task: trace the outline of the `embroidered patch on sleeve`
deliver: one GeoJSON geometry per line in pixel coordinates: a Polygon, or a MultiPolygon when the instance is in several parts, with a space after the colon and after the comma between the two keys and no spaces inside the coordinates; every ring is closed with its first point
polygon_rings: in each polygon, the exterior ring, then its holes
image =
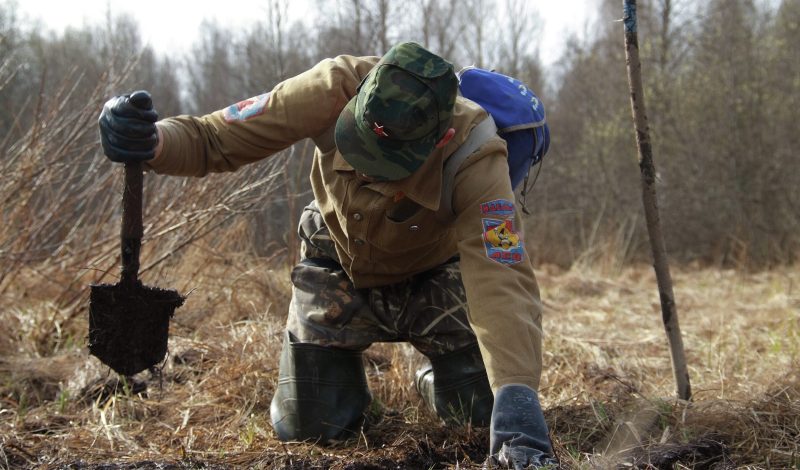
{"type": "Polygon", "coordinates": [[[514,205],[513,201],[501,199],[491,201],[480,204],[481,212],[484,216],[489,216],[510,217],[514,216],[514,205]]]}
{"type": "Polygon", "coordinates": [[[229,106],[223,110],[224,118],[227,122],[240,121],[245,121],[264,113],[271,93],[265,93],[258,96],[250,98],[229,106]]]}
{"type": "Polygon", "coordinates": [[[501,219],[482,219],[483,227],[483,238],[487,256],[488,257],[502,264],[512,265],[522,261],[524,254],[523,246],[519,236],[515,231],[513,218],[501,219]]]}

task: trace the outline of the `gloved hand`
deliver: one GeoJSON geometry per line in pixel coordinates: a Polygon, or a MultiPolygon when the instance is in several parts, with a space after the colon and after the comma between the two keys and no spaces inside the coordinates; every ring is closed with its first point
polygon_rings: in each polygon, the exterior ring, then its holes
{"type": "Polygon", "coordinates": [[[503,385],[496,393],[490,427],[490,455],[487,463],[489,467],[496,466],[503,468],[518,470],[542,468],[558,468],[558,462],[554,457],[549,438],[547,426],[535,391],[526,385],[516,384],[503,385]]]}
{"type": "Polygon", "coordinates": [[[112,161],[123,163],[148,160],[154,157],[158,141],[158,136],[155,123],[158,119],[158,114],[153,108],[151,96],[147,91],[137,91],[129,95],[124,95],[115,97],[106,102],[100,115],[98,123],[100,129],[101,141],[105,155],[112,161]]]}

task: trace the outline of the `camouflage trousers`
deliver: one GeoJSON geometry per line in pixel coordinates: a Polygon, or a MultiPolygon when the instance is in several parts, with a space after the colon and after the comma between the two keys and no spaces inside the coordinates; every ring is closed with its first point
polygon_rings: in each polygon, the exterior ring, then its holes
{"type": "Polygon", "coordinates": [[[396,284],[372,288],[356,289],[338,262],[333,244],[316,206],[313,202],[304,211],[300,222],[299,233],[302,240],[301,261],[292,271],[293,292],[287,323],[287,328],[294,341],[361,351],[375,342],[390,342],[407,341],[426,356],[433,357],[476,344],[476,338],[469,324],[465,291],[461,279],[458,259],[453,259],[438,267],[396,284]]]}

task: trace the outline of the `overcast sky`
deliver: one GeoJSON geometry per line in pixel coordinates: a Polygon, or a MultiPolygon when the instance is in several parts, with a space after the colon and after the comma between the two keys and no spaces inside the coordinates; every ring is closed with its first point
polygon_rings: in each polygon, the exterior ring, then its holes
{"type": "MultiPolygon", "coordinates": [[[[26,19],[41,19],[47,27],[60,31],[69,26],[78,27],[103,22],[108,7],[114,15],[130,14],[137,18],[144,42],[153,46],[157,52],[166,54],[183,52],[197,37],[198,28],[204,19],[214,19],[220,24],[229,24],[233,28],[246,28],[261,19],[266,6],[264,0],[114,0],[18,0],[19,11],[26,19]]],[[[597,7],[596,0],[531,0],[543,19],[543,35],[540,52],[544,64],[549,65],[560,55],[561,47],[556,38],[566,31],[581,33],[594,18],[597,7]]],[[[291,14],[301,17],[311,2],[307,0],[293,0],[291,14]]]]}

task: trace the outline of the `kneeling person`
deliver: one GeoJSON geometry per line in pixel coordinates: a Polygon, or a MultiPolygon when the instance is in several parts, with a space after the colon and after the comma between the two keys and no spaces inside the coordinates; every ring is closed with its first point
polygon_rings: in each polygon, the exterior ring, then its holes
{"type": "Polygon", "coordinates": [[[487,115],[478,105],[457,95],[458,83],[451,64],[414,43],[402,43],[380,58],[344,56],[324,60],[309,70],[279,84],[269,92],[201,117],[183,116],[157,121],[146,91],[117,97],[106,103],[99,121],[105,154],[114,161],[141,161],[156,173],[202,177],[210,172],[232,171],[276,153],[307,137],[317,145],[310,176],[314,199],[301,216],[302,259],[292,272],[293,293],[281,357],[278,383],[270,412],[279,439],[326,442],[356,435],[371,399],[360,354],[374,342],[407,341],[430,359],[431,367],[418,372],[415,382],[425,401],[446,421],[490,425],[490,456],[495,463],[515,468],[553,463],[553,455],[537,395],[541,369],[541,308],[536,280],[521,237],[521,222],[515,210],[504,142],[496,136],[480,147],[457,173],[452,197],[455,220],[440,211],[444,162],[487,115]]]}

